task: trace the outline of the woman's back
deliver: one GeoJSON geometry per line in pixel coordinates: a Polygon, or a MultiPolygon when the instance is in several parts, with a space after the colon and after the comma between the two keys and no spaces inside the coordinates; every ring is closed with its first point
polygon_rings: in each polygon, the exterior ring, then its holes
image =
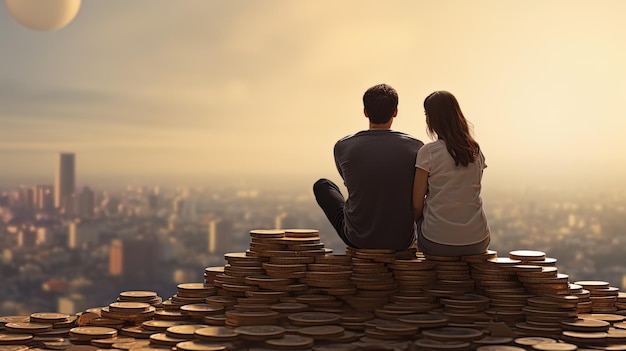
{"type": "Polygon", "coordinates": [[[482,173],[486,166],[484,156],[480,152],[475,161],[466,166],[456,165],[453,159],[449,153],[443,140],[437,140],[422,147],[418,153],[416,166],[428,172],[428,192],[425,202],[422,227],[423,236],[436,243],[451,245],[468,245],[477,243],[489,236],[489,229],[486,218],[482,208],[482,201],[480,197],[482,173]]]}

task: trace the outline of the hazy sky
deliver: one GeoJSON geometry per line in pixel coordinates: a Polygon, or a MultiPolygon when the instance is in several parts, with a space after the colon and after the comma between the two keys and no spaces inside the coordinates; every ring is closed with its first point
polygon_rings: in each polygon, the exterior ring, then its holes
{"type": "Polygon", "coordinates": [[[434,90],[447,89],[457,96],[488,161],[485,183],[536,184],[555,179],[592,187],[626,176],[626,122],[621,108],[626,100],[626,1],[528,0],[438,1],[300,0],[84,0],[79,14],[67,28],[52,32],[38,32],[19,26],[0,3],[0,175],[7,177],[42,175],[52,177],[58,151],[76,152],[79,185],[96,176],[127,176],[137,179],[151,175],[185,176],[270,174],[338,178],[331,152],[336,139],[368,127],[362,113],[362,93],[370,86],[384,82],[396,87],[400,96],[399,115],[392,126],[426,141],[422,99],[434,90]]]}

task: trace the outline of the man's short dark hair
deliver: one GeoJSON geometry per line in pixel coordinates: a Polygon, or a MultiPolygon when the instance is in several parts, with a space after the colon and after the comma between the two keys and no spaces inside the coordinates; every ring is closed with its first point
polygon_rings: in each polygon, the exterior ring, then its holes
{"type": "Polygon", "coordinates": [[[380,124],[388,122],[396,109],[398,104],[398,95],[395,89],[386,84],[378,84],[368,89],[363,96],[363,103],[369,119],[371,123],[380,124]]]}

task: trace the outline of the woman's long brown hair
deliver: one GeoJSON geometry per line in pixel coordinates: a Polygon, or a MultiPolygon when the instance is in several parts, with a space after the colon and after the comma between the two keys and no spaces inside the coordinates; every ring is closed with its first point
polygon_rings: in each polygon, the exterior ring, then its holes
{"type": "Polygon", "coordinates": [[[479,145],[470,134],[469,124],[463,114],[456,98],[450,92],[444,91],[435,91],[424,100],[424,109],[425,109],[428,132],[431,137],[437,136],[437,138],[444,141],[449,153],[455,161],[455,165],[459,165],[466,166],[470,163],[474,162],[479,152],[479,145]]]}

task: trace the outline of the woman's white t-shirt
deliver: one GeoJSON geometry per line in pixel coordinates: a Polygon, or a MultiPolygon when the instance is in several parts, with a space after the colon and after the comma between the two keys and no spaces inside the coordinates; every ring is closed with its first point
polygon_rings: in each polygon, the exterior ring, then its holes
{"type": "Polygon", "coordinates": [[[421,225],[421,230],[425,238],[436,243],[448,245],[469,245],[478,243],[489,237],[489,227],[482,206],[482,201],[480,195],[483,169],[486,168],[485,159],[481,151],[475,161],[466,167],[461,165],[456,166],[454,160],[449,153],[443,140],[438,140],[423,146],[419,149],[416,160],[416,166],[428,172],[428,188],[423,213],[423,221],[421,225]]]}

